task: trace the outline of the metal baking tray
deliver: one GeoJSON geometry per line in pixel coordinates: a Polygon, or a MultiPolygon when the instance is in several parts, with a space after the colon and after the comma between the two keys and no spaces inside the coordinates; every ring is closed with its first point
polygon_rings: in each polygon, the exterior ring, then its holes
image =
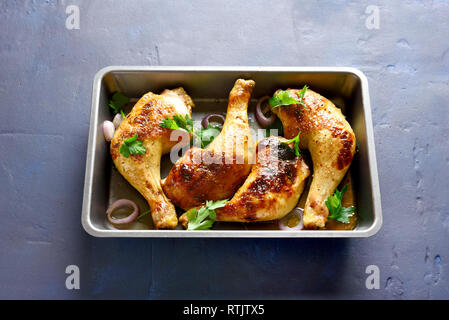
{"type": "MultiPolygon", "coordinates": [[[[362,72],[354,68],[338,67],[173,67],[111,66],[102,69],[95,75],[93,87],[90,126],[87,155],[82,213],[82,225],[89,234],[96,237],[252,237],[273,238],[277,237],[310,238],[370,237],[380,229],[382,222],[381,204],[367,79],[362,72]],[[292,231],[274,230],[264,223],[252,224],[242,224],[222,223],[214,230],[199,231],[173,230],[159,230],[151,229],[151,217],[147,215],[146,228],[138,225],[130,229],[116,229],[108,224],[105,212],[110,203],[118,198],[129,198],[137,202],[142,211],[149,207],[146,202],[113,167],[108,146],[104,141],[101,127],[103,120],[111,120],[111,113],[107,105],[111,92],[119,91],[130,97],[138,98],[149,91],[159,93],[164,89],[182,86],[193,99],[196,105],[192,114],[193,119],[199,119],[207,112],[226,112],[228,94],[237,78],[253,79],[256,83],[249,109],[250,125],[255,126],[253,114],[255,102],[260,97],[271,94],[278,88],[299,88],[306,84],[312,89],[335,102],[343,111],[356,134],[358,150],[350,169],[352,180],[356,194],[356,207],[358,211],[358,224],[354,230],[312,230],[292,231]]],[[[170,161],[163,158],[161,166],[161,177],[166,176],[171,166],[170,161]]]]}

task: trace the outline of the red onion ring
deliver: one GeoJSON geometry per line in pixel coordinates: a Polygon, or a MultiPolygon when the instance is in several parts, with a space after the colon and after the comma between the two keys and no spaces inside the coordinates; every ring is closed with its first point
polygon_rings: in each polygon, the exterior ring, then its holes
{"type": "Polygon", "coordinates": [[[102,126],[103,130],[103,133],[105,141],[110,142],[113,138],[115,132],[115,128],[114,124],[110,121],[106,120],[107,121],[104,121],[102,126]]]}
{"type": "Polygon", "coordinates": [[[289,213],[281,219],[278,222],[279,227],[281,230],[290,231],[302,230],[303,228],[303,215],[304,211],[302,208],[296,207],[289,213]],[[297,222],[297,224],[295,225],[291,225],[295,223],[297,222]]]}
{"type": "Polygon", "coordinates": [[[139,215],[139,209],[137,205],[133,201],[126,199],[119,199],[110,205],[106,213],[107,213],[107,218],[110,223],[118,225],[119,224],[125,224],[133,222],[139,215]],[[117,219],[112,216],[113,211],[116,209],[123,207],[130,207],[134,210],[133,211],[130,215],[124,218],[117,219]]]}
{"type": "Polygon", "coordinates": [[[265,112],[269,111],[269,109],[271,113],[271,109],[269,103],[262,111],[262,106],[264,102],[270,99],[270,97],[268,96],[264,96],[258,100],[255,113],[258,123],[264,128],[265,128],[273,124],[276,120],[276,115],[272,112],[269,118],[265,116],[265,112]]]}
{"type": "Polygon", "coordinates": [[[209,114],[204,117],[201,123],[204,129],[206,129],[208,126],[211,118],[216,118],[220,119],[222,124],[224,124],[225,120],[225,117],[223,115],[219,114],[209,114]]]}
{"type": "Polygon", "coordinates": [[[123,120],[122,114],[118,113],[114,116],[112,123],[113,122],[114,125],[116,129],[118,128],[123,120]]]}

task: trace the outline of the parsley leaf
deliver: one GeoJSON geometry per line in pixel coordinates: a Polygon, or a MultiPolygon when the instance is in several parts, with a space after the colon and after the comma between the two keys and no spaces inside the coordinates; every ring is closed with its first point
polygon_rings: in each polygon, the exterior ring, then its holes
{"type": "Polygon", "coordinates": [[[283,126],[281,120],[277,117],[276,116],[276,121],[271,125],[266,128],[265,138],[271,136],[270,130],[275,129],[277,130],[277,136],[282,136],[283,134],[283,126]]]}
{"type": "Polygon", "coordinates": [[[289,91],[284,91],[282,90],[272,96],[269,101],[271,108],[274,108],[285,105],[300,104],[305,107],[305,105],[303,102],[304,95],[308,88],[306,84],[301,90],[298,96],[300,96],[296,100],[289,91]]]}
{"type": "Polygon", "coordinates": [[[287,146],[288,146],[288,143],[290,143],[294,142],[294,150],[296,157],[299,157],[301,151],[300,151],[299,147],[299,143],[300,139],[299,140],[300,135],[300,131],[297,136],[285,142],[283,142],[281,143],[287,146]]]}
{"type": "Polygon", "coordinates": [[[354,215],[355,209],[353,206],[349,207],[342,207],[341,203],[343,195],[347,190],[348,186],[346,184],[341,191],[336,190],[334,195],[328,197],[328,199],[325,203],[330,213],[328,217],[336,220],[343,223],[350,223],[350,217],[354,215]]]}
{"type": "Polygon", "coordinates": [[[192,118],[188,115],[183,116],[181,115],[175,115],[174,114],[173,119],[179,128],[182,128],[189,132],[193,132],[193,122],[192,118]]]}
{"type": "Polygon", "coordinates": [[[137,221],[144,217],[145,216],[151,213],[151,210],[148,210],[139,215],[136,219],[137,221]]]}
{"type": "Polygon", "coordinates": [[[206,201],[205,205],[198,209],[197,208],[193,208],[186,212],[186,215],[189,222],[188,225],[188,230],[207,230],[211,228],[216,219],[216,215],[215,210],[224,206],[228,199],[223,200],[215,201],[206,201]]]}
{"type": "Polygon", "coordinates": [[[119,92],[115,92],[117,93],[114,93],[110,100],[108,106],[115,112],[113,113],[117,113],[121,111],[120,109],[129,102],[130,99],[126,96],[123,94],[119,92]]]}
{"type": "Polygon", "coordinates": [[[297,102],[295,98],[291,95],[289,91],[282,91],[282,89],[279,93],[275,94],[270,98],[269,103],[272,109],[273,108],[280,106],[285,105],[297,104],[297,102]]]}
{"type": "Polygon", "coordinates": [[[301,90],[299,94],[299,99],[298,103],[305,107],[307,106],[303,103],[304,96],[308,88],[308,87],[306,84],[301,90]]]}
{"type": "Polygon", "coordinates": [[[176,130],[182,129],[190,133],[196,139],[200,142],[202,148],[206,147],[207,145],[211,143],[216,136],[220,133],[220,127],[210,125],[205,130],[204,128],[196,129],[193,126],[193,122],[192,118],[188,115],[183,116],[181,115],[174,115],[171,120],[169,117],[161,121],[160,126],[166,128],[176,130]]]}
{"type": "Polygon", "coordinates": [[[181,129],[176,122],[176,121],[169,118],[165,118],[167,119],[162,120],[159,125],[164,128],[172,129],[174,130],[181,129]]]}
{"type": "Polygon", "coordinates": [[[123,141],[120,148],[120,152],[123,156],[127,158],[131,155],[144,154],[146,151],[146,149],[142,142],[143,141],[138,140],[138,136],[136,133],[134,136],[130,138],[123,141]]]}
{"type": "Polygon", "coordinates": [[[183,116],[181,115],[175,115],[171,118],[173,119],[167,118],[161,121],[160,126],[166,128],[175,130],[179,129],[183,129],[188,132],[193,134],[193,122],[192,118],[188,115],[183,116]]]}
{"type": "Polygon", "coordinates": [[[223,199],[225,200],[220,200],[213,202],[215,201],[206,201],[206,208],[207,206],[209,210],[214,210],[219,208],[224,207],[225,203],[229,200],[227,199],[223,199]]]}
{"type": "Polygon", "coordinates": [[[218,126],[213,126],[209,124],[207,128],[206,129],[202,128],[200,130],[200,135],[199,133],[201,140],[201,144],[203,148],[208,146],[214,139],[214,138],[220,134],[221,130],[222,129],[218,126]]]}

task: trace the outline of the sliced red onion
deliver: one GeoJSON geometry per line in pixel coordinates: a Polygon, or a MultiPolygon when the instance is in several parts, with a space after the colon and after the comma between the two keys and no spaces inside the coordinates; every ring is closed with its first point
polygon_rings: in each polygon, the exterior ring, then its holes
{"type": "Polygon", "coordinates": [[[220,122],[222,124],[224,124],[225,120],[225,118],[223,115],[219,114],[209,114],[204,117],[201,123],[203,127],[204,128],[206,129],[211,121],[211,119],[220,120],[217,122],[220,122]]]}
{"type": "Polygon", "coordinates": [[[297,207],[294,209],[289,213],[281,219],[279,220],[278,224],[280,229],[283,230],[289,231],[302,230],[303,228],[303,214],[304,212],[302,208],[297,207]]]}
{"type": "Polygon", "coordinates": [[[115,132],[115,128],[114,124],[110,121],[107,120],[103,122],[103,129],[104,139],[108,142],[110,142],[111,141],[113,137],[115,132]]]}
{"type": "Polygon", "coordinates": [[[117,129],[123,120],[122,114],[118,113],[114,116],[112,123],[113,122],[115,128],[117,129]]]}
{"type": "Polygon", "coordinates": [[[118,225],[119,224],[125,224],[133,222],[139,215],[139,209],[135,202],[132,201],[127,199],[120,199],[111,204],[106,213],[107,213],[107,218],[110,223],[118,225]],[[124,218],[114,218],[113,216],[113,212],[118,209],[124,207],[132,208],[133,212],[131,214],[124,218]]]}
{"type": "Polygon", "coordinates": [[[264,102],[269,100],[271,98],[268,96],[264,96],[258,100],[255,113],[258,123],[264,128],[265,128],[273,124],[276,120],[276,116],[275,114],[271,112],[271,109],[269,103],[266,103],[265,107],[263,109],[263,106],[264,102]],[[268,117],[266,117],[265,114],[268,111],[272,114],[268,117]]]}

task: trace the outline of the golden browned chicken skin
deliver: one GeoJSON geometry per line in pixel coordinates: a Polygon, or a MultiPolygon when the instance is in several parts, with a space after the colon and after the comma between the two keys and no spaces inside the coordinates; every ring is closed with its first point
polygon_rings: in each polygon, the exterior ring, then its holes
{"type": "MultiPolygon", "coordinates": [[[[224,207],[215,210],[217,221],[247,222],[264,221],[279,219],[283,217],[291,211],[297,204],[305,185],[305,179],[310,175],[310,171],[302,156],[296,156],[293,148],[293,143],[288,144],[281,144],[288,140],[280,137],[268,137],[259,141],[257,145],[257,160],[244,184],[240,187],[232,199],[226,203],[224,207]]],[[[180,218],[180,222],[186,227],[188,224],[185,214],[180,218]]]]}
{"type": "Polygon", "coordinates": [[[255,81],[238,79],[230,93],[226,119],[220,134],[204,149],[193,147],[187,151],[185,155],[177,161],[167,177],[162,183],[163,190],[169,199],[176,205],[186,210],[201,204],[208,200],[218,200],[230,198],[243,183],[251,170],[251,149],[253,145],[248,120],[247,109],[251,94],[255,85],[255,81]]]}
{"type": "MultiPolygon", "coordinates": [[[[310,229],[320,229],[325,227],[329,213],[325,203],[328,197],[332,195],[347,171],[355,153],[356,139],[351,127],[340,110],[330,101],[312,90],[308,89],[304,94],[303,105],[299,104],[277,107],[273,109],[283,123],[285,138],[294,138],[300,131],[300,147],[309,150],[313,161],[313,179],[304,210],[304,227],[310,229]]],[[[287,89],[299,101],[300,89],[287,89]]]]}
{"type": "Polygon", "coordinates": [[[194,105],[191,99],[181,87],[173,90],[166,90],[159,95],[149,92],[139,100],[117,129],[111,142],[110,150],[114,164],[123,177],[145,197],[149,204],[155,228],[175,228],[178,222],[175,208],[163,193],[160,183],[160,162],[161,156],[169,151],[179,141],[170,141],[172,130],[164,128],[159,125],[162,120],[173,115],[190,115],[191,109],[194,105]],[[127,158],[120,153],[121,142],[138,134],[138,139],[142,141],[146,149],[145,154],[131,155],[127,158]]]}

